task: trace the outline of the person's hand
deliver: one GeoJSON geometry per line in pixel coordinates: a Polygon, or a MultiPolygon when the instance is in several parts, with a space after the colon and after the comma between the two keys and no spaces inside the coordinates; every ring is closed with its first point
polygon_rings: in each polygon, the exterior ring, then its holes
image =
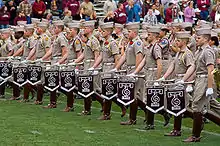
{"type": "Polygon", "coordinates": [[[118,71],[117,68],[113,68],[115,69],[110,70],[110,72],[117,72],[118,71]]]}
{"type": "Polygon", "coordinates": [[[68,63],[68,65],[73,66],[77,65],[76,64],[75,62],[71,62],[73,63],[68,63]]]}
{"type": "Polygon", "coordinates": [[[132,74],[125,75],[128,76],[133,77],[138,76],[134,73],[130,73],[132,74]]]}
{"type": "Polygon", "coordinates": [[[187,85],[186,90],[187,93],[189,93],[193,92],[193,88],[192,85],[187,85]]]}
{"type": "Polygon", "coordinates": [[[56,64],[52,64],[55,66],[59,66],[61,64],[58,62],[54,63],[56,64]]]}
{"type": "Polygon", "coordinates": [[[92,67],[87,70],[90,71],[94,70],[94,67],[92,67]]]}
{"type": "Polygon", "coordinates": [[[154,86],[159,86],[159,83],[158,82],[154,82],[154,86]]]}
{"type": "Polygon", "coordinates": [[[39,59],[37,59],[36,62],[43,62],[43,59],[41,58],[39,59]]]}
{"type": "Polygon", "coordinates": [[[166,78],[162,77],[157,80],[155,81],[162,82],[160,81],[165,81],[165,79],[166,78]]]}
{"type": "Polygon", "coordinates": [[[213,92],[213,88],[208,88],[206,91],[206,97],[211,96],[209,95],[213,95],[214,91],[213,92]]]}
{"type": "Polygon", "coordinates": [[[28,62],[28,60],[24,60],[20,62],[24,64],[28,62]]]}
{"type": "Polygon", "coordinates": [[[184,81],[182,80],[178,81],[174,84],[184,84],[184,81]]]}

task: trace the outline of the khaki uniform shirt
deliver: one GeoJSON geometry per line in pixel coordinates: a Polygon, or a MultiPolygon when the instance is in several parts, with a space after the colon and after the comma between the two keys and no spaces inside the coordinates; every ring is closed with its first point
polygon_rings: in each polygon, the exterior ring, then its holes
{"type": "Polygon", "coordinates": [[[89,39],[88,37],[88,42],[87,40],[86,46],[84,50],[85,61],[86,60],[92,60],[92,59],[94,60],[95,58],[94,51],[100,51],[100,44],[97,38],[93,35],[92,36],[91,35],[89,39]]]}
{"type": "Polygon", "coordinates": [[[36,59],[39,59],[43,57],[46,53],[46,48],[50,48],[51,46],[51,40],[47,35],[45,32],[44,34],[43,34],[39,36],[37,41],[38,41],[36,45],[36,59]]]}
{"type": "Polygon", "coordinates": [[[206,46],[203,46],[197,50],[195,54],[196,64],[196,74],[199,75],[204,74],[202,75],[207,75],[208,73],[207,66],[210,65],[215,65],[216,59],[215,53],[213,49],[208,45],[204,45],[206,46]]]}
{"type": "Polygon", "coordinates": [[[138,37],[134,38],[133,40],[129,42],[125,52],[126,54],[126,65],[129,66],[135,66],[136,64],[136,55],[139,53],[143,53],[143,44],[142,40],[138,37]]]}
{"type": "Polygon", "coordinates": [[[7,57],[7,56],[13,49],[13,43],[9,37],[7,40],[3,41],[2,45],[0,49],[0,56],[3,57],[7,57]]]}
{"type": "Polygon", "coordinates": [[[176,54],[176,56],[174,60],[175,67],[174,71],[176,75],[179,74],[183,74],[181,75],[185,74],[189,66],[193,65],[195,62],[195,61],[192,51],[187,48],[183,49],[185,50],[182,50],[176,54]]]}
{"type": "Polygon", "coordinates": [[[54,41],[53,44],[52,52],[52,56],[53,58],[56,57],[62,57],[62,47],[67,47],[68,46],[68,42],[65,36],[64,36],[63,32],[61,32],[54,41]]]}
{"type": "Polygon", "coordinates": [[[24,42],[23,57],[26,58],[27,58],[30,52],[37,44],[37,36],[33,35],[31,37],[27,38],[25,42],[24,42]]]}
{"type": "Polygon", "coordinates": [[[68,60],[71,60],[76,59],[77,55],[76,57],[76,53],[82,50],[82,44],[81,40],[77,35],[73,40],[69,41],[68,50],[69,48],[69,53],[68,60]]]}
{"type": "Polygon", "coordinates": [[[18,40],[17,39],[17,43],[13,46],[14,53],[15,52],[19,49],[24,45],[25,39],[23,37],[18,40]]]}
{"type": "Polygon", "coordinates": [[[115,40],[111,37],[106,41],[104,42],[101,49],[103,57],[103,63],[113,63],[115,62],[114,55],[118,55],[119,53],[119,49],[117,44],[115,40]]]}

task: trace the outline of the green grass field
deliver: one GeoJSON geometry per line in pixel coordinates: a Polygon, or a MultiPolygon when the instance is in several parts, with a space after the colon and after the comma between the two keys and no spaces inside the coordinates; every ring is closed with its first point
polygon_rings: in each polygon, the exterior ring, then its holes
{"type": "MultiPolygon", "coordinates": [[[[127,120],[128,117],[121,118],[119,108],[114,105],[113,107],[112,120],[108,121],[100,121],[96,119],[101,115],[100,110],[100,105],[96,102],[93,103],[92,114],[91,116],[86,116],[82,117],[77,115],[82,109],[82,100],[76,100],[75,108],[75,112],[65,113],[61,111],[65,106],[65,99],[64,95],[61,95],[58,100],[58,108],[54,109],[44,109],[40,106],[34,105],[27,103],[19,103],[16,101],[0,101],[0,145],[5,146],[30,146],[34,145],[45,146],[118,146],[174,146],[188,145],[199,146],[218,146],[220,142],[220,127],[211,123],[205,125],[205,129],[202,134],[202,142],[198,143],[188,144],[183,143],[182,140],[188,137],[191,133],[192,119],[183,119],[183,133],[181,137],[174,138],[162,136],[167,132],[172,131],[172,123],[167,127],[163,127],[163,120],[161,116],[157,116],[155,120],[156,130],[148,131],[138,130],[144,127],[143,120],[143,112],[139,111],[137,125],[131,126],[123,126],[119,125],[120,121],[127,120]]],[[[6,95],[8,99],[10,96],[8,91],[6,95]]],[[[47,104],[48,98],[45,99],[45,104],[47,104]]]]}

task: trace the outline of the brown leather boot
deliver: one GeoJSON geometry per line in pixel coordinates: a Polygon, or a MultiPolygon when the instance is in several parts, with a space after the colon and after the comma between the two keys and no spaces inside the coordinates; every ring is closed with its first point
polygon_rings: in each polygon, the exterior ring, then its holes
{"type": "Polygon", "coordinates": [[[188,142],[200,142],[201,137],[200,139],[200,137],[190,136],[190,137],[182,141],[185,142],[187,143],[188,142]]]}
{"type": "Polygon", "coordinates": [[[196,113],[193,113],[193,128],[192,133],[194,134],[182,142],[199,142],[201,138],[200,136],[203,122],[202,119],[202,113],[198,112],[194,112],[196,113]]]}
{"type": "Polygon", "coordinates": [[[177,130],[173,130],[169,133],[164,135],[165,136],[173,136],[174,137],[181,136],[181,131],[177,130]]]}
{"type": "Polygon", "coordinates": [[[134,101],[134,102],[130,104],[130,109],[129,120],[125,122],[122,122],[119,124],[124,125],[135,125],[136,123],[136,118],[138,107],[137,100],[134,101]]]}
{"type": "Polygon", "coordinates": [[[34,103],[36,105],[42,105],[44,103],[41,101],[36,100],[34,103]]]}
{"type": "Polygon", "coordinates": [[[146,125],[145,130],[150,130],[154,129],[154,113],[152,113],[152,112],[148,110],[147,113],[147,127],[146,125]]]}
{"type": "Polygon", "coordinates": [[[99,120],[110,120],[111,119],[110,112],[111,114],[111,109],[112,101],[110,100],[105,100],[103,104],[103,113],[104,111],[103,116],[100,117],[99,120]]]}
{"type": "Polygon", "coordinates": [[[91,111],[81,111],[83,112],[76,114],[79,116],[84,116],[91,115],[91,111]]]}
{"type": "Polygon", "coordinates": [[[99,118],[97,119],[102,120],[110,120],[111,119],[111,115],[106,114],[104,115],[103,115],[99,118]]]}
{"type": "Polygon", "coordinates": [[[48,104],[47,106],[43,106],[43,108],[48,109],[56,108],[56,104],[48,104]]]}
{"type": "Polygon", "coordinates": [[[67,105],[63,111],[64,112],[69,112],[74,111],[73,107],[69,107],[67,105]]]}

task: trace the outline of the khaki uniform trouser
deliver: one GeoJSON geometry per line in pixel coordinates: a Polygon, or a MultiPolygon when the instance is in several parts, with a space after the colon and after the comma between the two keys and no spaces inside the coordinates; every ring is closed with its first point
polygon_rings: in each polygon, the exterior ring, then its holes
{"type": "MultiPolygon", "coordinates": [[[[138,78],[138,79],[135,83],[135,84],[134,99],[138,99],[142,101],[143,103],[144,99],[144,81],[145,83],[144,78],[138,78]]],[[[135,71],[135,67],[129,68],[131,67],[127,67],[127,73],[129,74],[134,72],[135,71]]]]}
{"type": "MultiPolygon", "coordinates": [[[[99,90],[101,90],[100,81],[101,83],[100,79],[101,79],[99,74],[94,76],[93,77],[93,83],[94,91],[99,90]]],[[[95,61],[88,61],[90,62],[84,61],[84,71],[86,72],[89,68],[93,66],[94,62],[95,61]]]]}
{"type": "Polygon", "coordinates": [[[193,112],[201,112],[203,111],[205,106],[208,106],[209,100],[207,96],[206,98],[206,94],[207,86],[208,78],[206,77],[202,77],[198,78],[198,76],[195,81],[195,85],[194,89],[195,87],[194,93],[192,99],[192,108],[193,112]]]}

